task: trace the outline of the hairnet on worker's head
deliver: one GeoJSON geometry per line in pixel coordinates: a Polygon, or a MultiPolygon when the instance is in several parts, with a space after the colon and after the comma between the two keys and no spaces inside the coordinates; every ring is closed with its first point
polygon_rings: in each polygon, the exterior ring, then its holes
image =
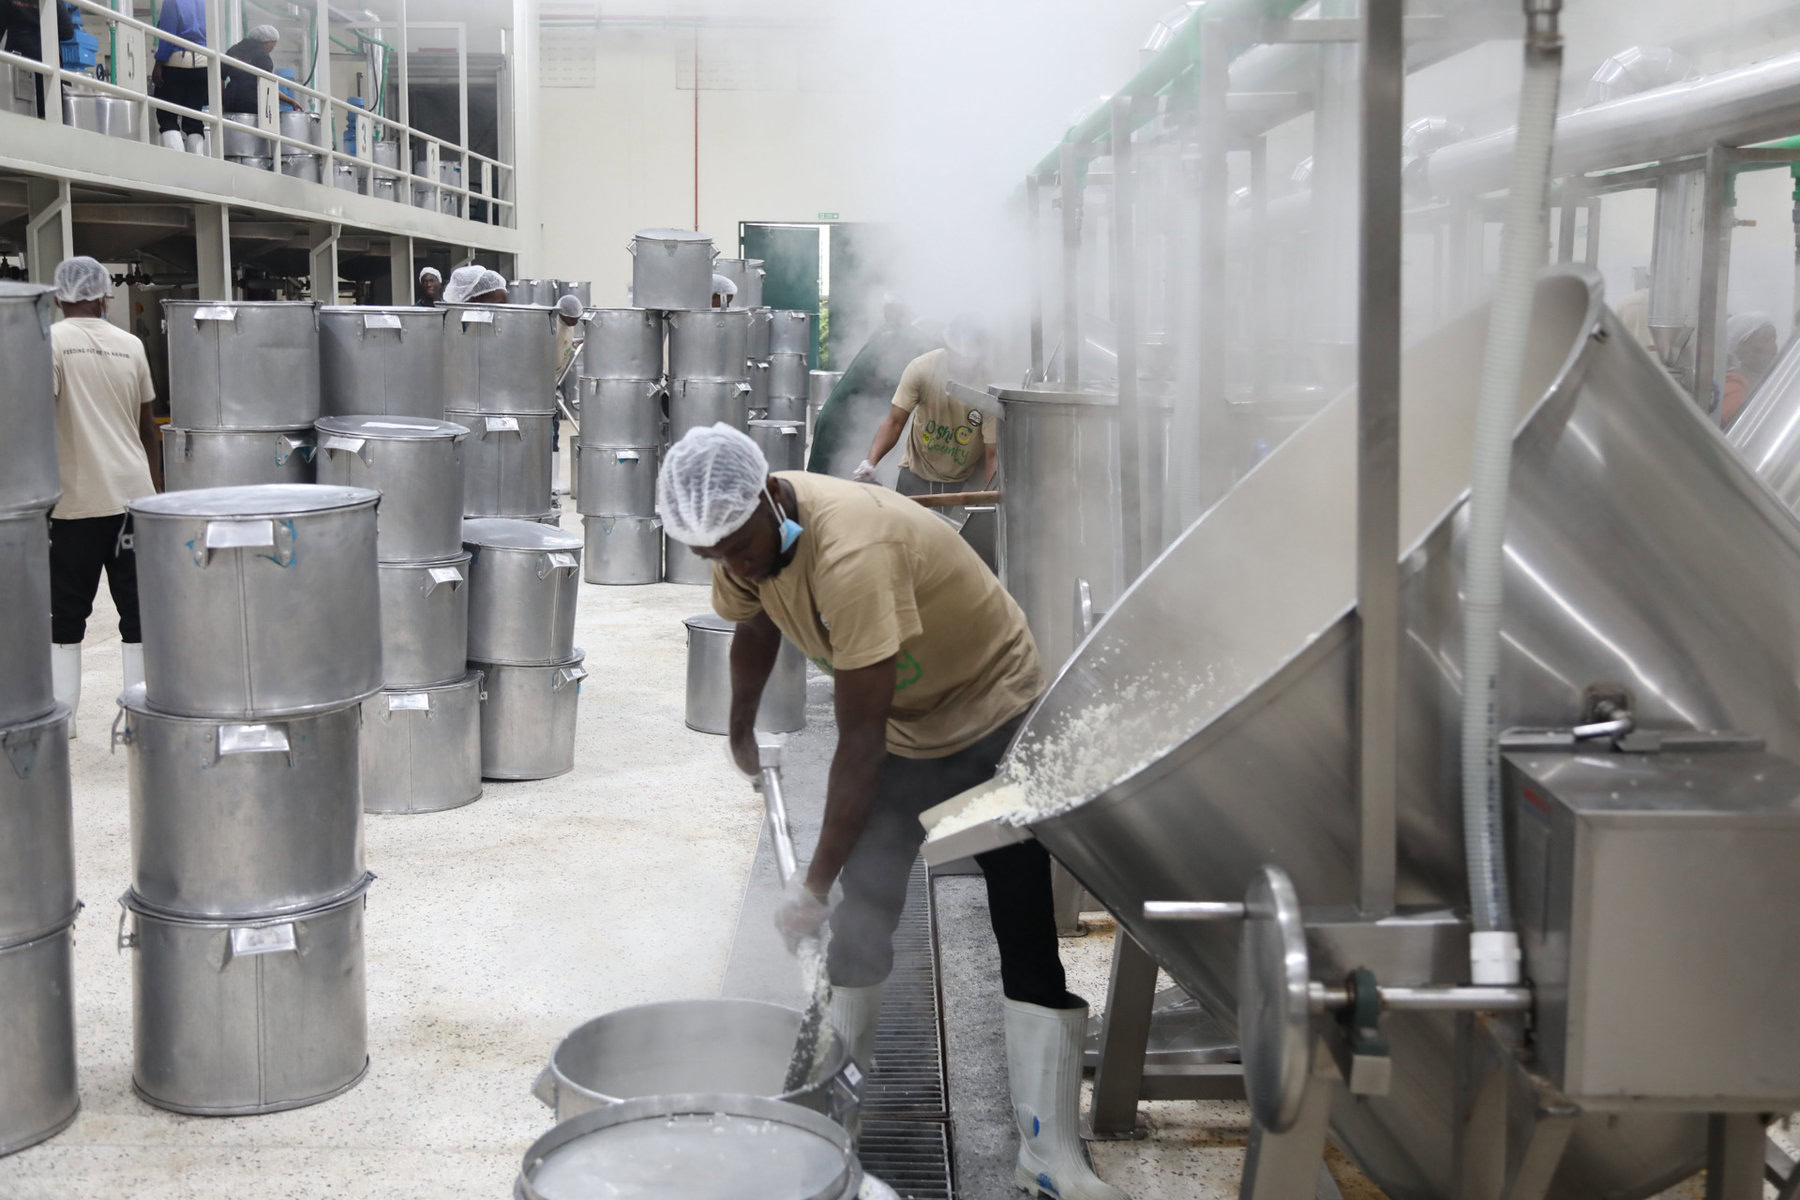
{"type": "Polygon", "coordinates": [[[713,546],[743,526],[756,509],[770,472],[763,451],[745,433],[723,423],[692,429],[669,449],[662,463],[657,484],[657,511],[668,536],[688,546],[713,546]]]}
{"type": "Polygon", "coordinates": [[[556,306],[560,315],[571,320],[577,320],[582,316],[583,307],[578,297],[571,294],[560,297],[556,306]]]}
{"type": "Polygon", "coordinates": [[[263,42],[280,42],[280,30],[272,24],[261,24],[247,31],[247,38],[254,41],[263,42]]]}
{"type": "Polygon", "coordinates": [[[738,290],[737,285],[729,277],[714,273],[712,283],[712,290],[714,294],[723,296],[728,299],[735,298],[738,290]]]}
{"type": "Polygon", "coordinates": [[[465,303],[472,295],[479,294],[475,289],[487,272],[481,266],[469,265],[454,269],[444,289],[443,298],[447,303],[465,303]]]}
{"type": "Polygon", "coordinates": [[[1727,319],[1725,333],[1726,354],[1734,357],[1750,337],[1765,329],[1772,337],[1777,334],[1772,318],[1764,312],[1750,312],[1730,315],[1727,319]]]}
{"type": "Polygon", "coordinates": [[[54,279],[57,300],[68,304],[110,298],[112,291],[112,283],[110,275],[104,266],[94,258],[86,256],[76,256],[63,261],[55,268],[54,279]]]}
{"type": "Polygon", "coordinates": [[[484,270],[473,287],[471,292],[472,296],[481,296],[493,292],[506,290],[507,284],[505,277],[496,271],[490,270],[484,270]]]}
{"type": "Polygon", "coordinates": [[[419,279],[423,280],[428,277],[442,281],[441,274],[436,267],[426,266],[419,273],[419,279]]]}

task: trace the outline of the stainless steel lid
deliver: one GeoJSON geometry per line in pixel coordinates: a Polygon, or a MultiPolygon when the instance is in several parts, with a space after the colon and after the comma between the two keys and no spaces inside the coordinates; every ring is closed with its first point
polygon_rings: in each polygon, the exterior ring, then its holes
{"type": "Polygon", "coordinates": [[[403,709],[409,706],[404,703],[390,705],[390,698],[411,696],[452,691],[477,687],[484,681],[486,673],[480,669],[471,669],[464,676],[451,682],[426,686],[385,689],[359,702],[363,706],[375,705],[379,707],[374,711],[380,711],[380,707],[389,707],[403,709]]]}
{"type": "Polygon", "coordinates": [[[637,231],[635,238],[639,240],[692,243],[711,243],[713,239],[710,235],[690,230],[667,228],[652,228],[637,231]]]}
{"type": "Polygon", "coordinates": [[[19,300],[34,301],[54,291],[53,286],[17,281],[0,281],[0,301],[19,300]]]}
{"type": "Polygon", "coordinates": [[[584,544],[580,535],[530,520],[498,518],[464,520],[462,528],[462,540],[466,547],[509,549],[532,551],[550,551],[579,550],[584,544]]]}
{"type": "Polygon", "coordinates": [[[443,309],[436,306],[414,306],[396,305],[384,306],[362,305],[324,305],[319,308],[322,314],[351,316],[381,314],[424,315],[436,314],[441,316],[443,309]]]}
{"type": "Polygon", "coordinates": [[[691,630],[710,632],[733,632],[737,624],[712,612],[684,619],[684,625],[691,630]]]}
{"type": "Polygon", "coordinates": [[[325,914],[363,899],[377,877],[373,872],[365,872],[362,879],[341,895],[307,909],[273,915],[237,918],[219,917],[200,917],[167,912],[147,902],[133,890],[128,890],[119,897],[120,906],[138,917],[146,917],[168,924],[226,929],[273,927],[287,925],[325,914]]]}
{"type": "Polygon", "coordinates": [[[448,421],[402,416],[362,415],[324,417],[315,422],[314,428],[321,433],[332,433],[350,437],[380,440],[426,440],[466,437],[470,431],[466,426],[448,421]]]}
{"type": "Polygon", "coordinates": [[[361,506],[373,506],[380,498],[380,493],[371,489],[341,486],[306,484],[271,484],[209,488],[180,491],[142,497],[129,502],[128,508],[134,515],[215,518],[249,518],[305,515],[361,506]]]}
{"type": "Polygon", "coordinates": [[[805,423],[799,420],[762,418],[750,420],[747,424],[753,428],[761,427],[779,430],[785,433],[796,433],[803,429],[805,423]]]}
{"type": "Polygon", "coordinates": [[[165,310],[185,308],[210,308],[297,309],[317,310],[320,306],[312,301],[255,301],[204,299],[163,299],[161,303],[165,310]]]}

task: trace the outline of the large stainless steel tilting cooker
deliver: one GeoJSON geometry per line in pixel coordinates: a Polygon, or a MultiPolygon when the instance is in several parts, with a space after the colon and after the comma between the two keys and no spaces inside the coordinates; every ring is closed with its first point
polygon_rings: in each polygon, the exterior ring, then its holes
{"type": "Polygon", "coordinates": [[[596,445],[642,446],[662,444],[666,431],[664,408],[667,389],[660,378],[621,378],[582,378],[580,386],[580,414],[583,440],[596,445]]]}
{"type": "MultiPolygon", "coordinates": [[[[709,612],[685,620],[688,646],[685,720],[688,727],[704,733],[723,734],[728,733],[731,692],[730,647],[736,624],[709,612]]],[[[783,638],[776,662],[763,691],[755,724],[757,730],[775,733],[795,732],[805,727],[806,658],[793,643],[783,638]]]]}
{"type": "Polygon", "coordinates": [[[341,707],[375,692],[382,682],[375,510],[379,494],[366,489],[309,485],[269,485],[170,493],[132,501],[148,702],[162,713],[223,719],[270,716],[341,707]]]}
{"type": "Polygon", "coordinates": [[[744,381],[684,379],[672,379],[670,383],[669,408],[669,442],[676,442],[691,429],[724,423],[741,430],[747,430],[750,385],[744,381]]]}
{"type": "Polygon", "coordinates": [[[389,689],[415,689],[454,682],[464,675],[468,637],[469,595],[466,585],[472,555],[464,552],[452,558],[416,563],[381,562],[380,572],[383,687],[389,689]]]}
{"type": "Polygon", "coordinates": [[[0,1075],[0,1157],[34,1145],[62,1131],[76,1118],[80,1103],[77,1081],[71,953],[73,914],[71,910],[56,928],[32,940],[0,947],[0,1075]]]}
{"type": "Polygon", "coordinates": [[[548,415],[553,412],[556,365],[555,311],[549,308],[525,305],[465,305],[449,304],[444,337],[444,407],[445,411],[548,415]]]}
{"type": "Polygon", "coordinates": [[[168,346],[171,423],[185,429],[290,429],[313,424],[320,414],[320,357],[318,307],[310,301],[226,301],[163,300],[168,346]]]}
{"type": "Polygon", "coordinates": [[[31,721],[50,713],[55,705],[50,659],[51,644],[48,522],[44,511],[26,511],[0,515],[0,562],[8,565],[0,574],[0,667],[0,725],[9,726],[31,721]]]}
{"type": "Polygon", "coordinates": [[[113,743],[127,745],[134,893],[145,906],[164,913],[202,919],[305,911],[336,900],[359,887],[365,876],[358,763],[361,710],[356,703],[319,713],[251,723],[171,716],[150,708],[141,684],[121,695],[113,743]]]}
{"type": "Polygon", "coordinates": [[[471,430],[464,447],[464,483],[463,516],[471,517],[535,518],[551,509],[553,469],[552,432],[553,417],[549,414],[494,414],[450,410],[446,418],[471,430]]]}
{"type": "Polygon", "coordinates": [[[473,554],[470,571],[468,659],[475,663],[548,664],[565,662],[574,652],[574,624],[579,585],[580,557],[583,539],[577,534],[534,522],[515,520],[473,520],[464,522],[464,547],[473,554]]]}
{"type": "Polygon", "coordinates": [[[748,310],[700,310],[668,313],[668,336],[669,374],[673,379],[747,380],[748,344],[751,320],[748,310]]]}
{"type": "Polygon", "coordinates": [[[586,676],[583,651],[576,650],[565,662],[528,666],[471,661],[470,667],[484,673],[486,697],[481,722],[481,774],[486,778],[500,780],[542,779],[564,774],[573,768],[577,713],[581,682],[586,676]]]}
{"type": "Polygon", "coordinates": [[[165,490],[178,491],[215,487],[272,484],[305,484],[315,482],[313,429],[309,426],[288,430],[188,430],[169,425],[161,429],[165,490]]]}
{"type": "Polygon", "coordinates": [[[632,446],[593,444],[585,439],[576,444],[579,511],[586,515],[616,515],[648,517],[655,515],[656,476],[660,459],[660,446],[656,443],[632,446]]]}
{"type": "Polygon", "coordinates": [[[6,760],[0,764],[0,946],[38,937],[66,923],[76,908],[75,871],[72,835],[70,762],[67,739],[70,711],[58,704],[50,715],[0,730],[0,747],[6,760]]]}
{"type": "Polygon", "coordinates": [[[390,415],[325,417],[315,424],[318,443],[318,483],[370,488],[383,494],[377,517],[378,558],[387,562],[415,562],[452,557],[459,553],[465,470],[464,447],[470,431],[466,426],[436,419],[390,415]]]}
{"type": "Polygon", "coordinates": [[[769,348],[771,354],[792,354],[811,355],[811,313],[799,310],[773,310],[771,318],[771,331],[769,348]]]}
{"type": "Polygon", "coordinates": [[[134,950],[134,1087],[147,1102],[172,1111],[202,1115],[254,1114],[295,1108],[329,1099],[360,1082],[368,1065],[364,953],[364,912],[370,876],[349,897],[301,913],[241,920],[203,920],[158,913],[128,891],[121,899],[120,948],[134,950]]]}
{"type": "Polygon", "coordinates": [[[586,583],[606,585],[633,585],[659,582],[662,576],[663,532],[661,521],[654,517],[588,516],[583,519],[584,535],[583,578],[586,583]]]}
{"type": "Polygon", "coordinates": [[[639,231],[627,248],[633,257],[632,303],[637,307],[660,310],[702,310],[711,308],[713,263],[717,255],[712,239],[707,235],[687,230],[659,228],[639,231]]]}
{"type": "Polygon", "coordinates": [[[440,419],[445,408],[444,373],[446,309],[431,307],[374,307],[330,305],[319,310],[321,412],[328,416],[370,414],[440,419]]]}
{"type": "Polygon", "coordinates": [[[656,379],[664,376],[664,318],[661,312],[644,308],[601,308],[587,313],[582,375],[602,379],[656,379]]]}
{"type": "Polygon", "coordinates": [[[803,470],[805,455],[805,428],[803,422],[791,419],[758,419],[749,422],[749,435],[763,451],[771,472],[803,470]]]}
{"type": "Polygon", "coordinates": [[[426,813],[460,807],[479,799],[482,793],[480,728],[482,716],[483,674],[474,670],[455,682],[437,687],[400,691],[384,691],[364,701],[361,754],[363,811],[374,813],[426,813]]]}
{"type": "Polygon", "coordinates": [[[56,417],[49,332],[53,316],[53,288],[0,280],[0,364],[4,364],[8,384],[0,393],[0,415],[4,416],[6,436],[0,439],[0,513],[47,509],[55,504],[61,493],[56,444],[56,417]]]}

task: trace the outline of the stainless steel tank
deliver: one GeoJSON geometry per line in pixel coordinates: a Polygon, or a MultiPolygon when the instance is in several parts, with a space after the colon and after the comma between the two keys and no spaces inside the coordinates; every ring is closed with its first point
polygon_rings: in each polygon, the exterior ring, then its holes
{"type": "Polygon", "coordinates": [[[377,554],[382,561],[413,562],[449,558],[461,553],[461,521],[465,491],[464,446],[470,431],[465,425],[425,418],[384,416],[323,417],[315,426],[319,450],[316,476],[321,484],[369,488],[383,494],[377,514],[377,554]]]}
{"type": "Polygon", "coordinates": [[[580,390],[580,412],[583,440],[595,445],[660,446],[667,430],[664,409],[666,389],[660,379],[608,378],[582,378],[580,390]]]}
{"type": "Polygon", "coordinates": [[[140,684],[121,695],[113,743],[127,746],[134,895],[143,905],[163,913],[202,919],[304,911],[340,899],[361,885],[365,872],[358,769],[360,709],[356,703],[309,715],[249,723],[172,716],[152,709],[140,684]]]}
{"type": "Polygon", "coordinates": [[[669,442],[676,442],[690,429],[722,422],[742,430],[747,430],[749,385],[740,381],[719,380],[671,379],[669,397],[669,442]]]}
{"type": "Polygon", "coordinates": [[[747,355],[753,361],[766,361],[772,349],[774,310],[761,305],[749,307],[750,325],[747,337],[747,355]]]}
{"type": "Polygon", "coordinates": [[[361,488],[271,486],[208,489],[146,497],[132,502],[148,702],[164,713],[225,719],[270,716],[339,707],[378,691],[382,677],[375,525],[377,493],[361,488]]]}
{"type": "Polygon", "coordinates": [[[664,351],[665,319],[660,311],[643,308],[601,308],[589,312],[583,354],[582,373],[586,376],[603,379],[660,379],[664,374],[664,351]]]}
{"type": "MultiPolygon", "coordinates": [[[[64,125],[113,137],[137,141],[142,111],[142,103],[121,97],[77,93],[69,90],[70,84],[65,84],[62,102],[64,125]]],[[[228,114],[236,119],[241,117],[237,114],[228,114]]]]}
{"type": "Polygon", "coordinates": [[[820,411],[843,376],[842,371],[831,371],[813,370],[808,373],[807,407],[806,416],[807,429],[809,440],[820,411]]]}
{"type": "Polygon", "coordinates": [[[651,517],[655,515],[656,480],[661,448],[656,444],[633,446],[596,445],[583,440],[575,445],[579,483],[578,510],[585,515],[613,515],[651,517]]]}
{"type": "Polygon", "coordinates": [[[121,899],[132,929],[121,937],[121,946],[133,950],[133,1083],[140,1097],[161,1108],[196,1115],[241,1115],[286,1110],[330,1099],[360,1082],[368,1066],[364,955],[365,881],[351,896],[305,912],[232,921],[177,917],[157,912],[129,891],[121,899]]]}
{"type": "Polygon", "coordinates": [[[317,184],[323,182],[323,156],[319,154],[291,153],[282,156],[280,169],[283,175],[317,184]]]}
{"type": "Polygon", "coordinates": [[[161,431],[165,490],[170,492],[218,487],[269,484],[308,484],[315,481],[315,447],[312,427],[283,430],[189,430],[166,424],[161,431]]]}
{"type": "Polygon", "coordinates": [[[721,257],[716,260],[713,267],[714,273],[731,280],[738,288],[731,307],[741,309],[754,309],[762,307],[764,282],[766,278],[765,260],[759,259],[721,257]]]}
{"type": "MultiPolygon", "coordinates": [[[[685,724],[698,732],[728,734],[731,691],[729,651],[736,623],[710,613],[685,619],[688,648],[686,675],[685,724]]],[[[793,643],[784,638],[762,696],[754,728],[773,733],[793,732],[805,728],[806,659],[793,643]]]]}
{"type": "Polygon", "coordinates": [[[574,295],[585,310],[591,308],[591,282],[587,281],[558,280],[554,282],[555,299],[559,300],[566,295],[574,295]]]}
{"type": "Polygon", "coordinates": [[[761,419],[749,421],[749,434],[762,450],[772,472],[777,471],[804,470],[805,432],[803,424],[792,420],[761,419]]]}
{"type": "Polygon", "coordinates": [[[49,331],[53,316],[53,288],[0,280],[0,362],[4,362],[8,385],[0,395],[0,415],[5,419],[6,436],[0,439],[0,514],[50,508],[61,495],[56,443],[56,416],[49,331]]]}
{"type": "Polygon", "coordinates": [[[1751,470],[1780,497],[1790,510],[1800,514],[1800,338],[1790,342],[1727,431],[1726,438],[1751,470]]]}
{"type": "Polygon", "coordinates": [[[553,453],[551,447],[553,418],[551,414],[502,415],[453,411],[445,413],[448,421],[466,426],[471,433],[464,445],[464,497],[462,511],[465,517],[498,517],[535,518],[552,508],[553,453]]]}
{"type": "Polygon", "coordinates": [[[799,401],[800,416],[804,417],[804,405],[809,389],[809,368],[806,354],[781,351],[774,351],[770,356],[769,394],[771,398],[779,397],[799,401]]]}
{"type": "Polygon", "coordinates": [[[751,410],[752,419],[774,421],[784,423],[800,423],[804,421],[806,404],[804,396],[770,396],[766,407],[759,410],[751,410]]]}
{"type": "MultiPolygon", "coordinates": [[[[1027,763],[1046,739],[1081,737],[1105,703],[1116,703],[1067,789],[1092,801],[1032,823],[1034,833],[1213,1016],[1235,1026],[1237,930],[1142,920],[1144,899],[1239,897],[1261,863],[1286,869],[1308,907],[1354,903],[1355,513],[1355,396],[1344,395],[1277,449],[1183,535],[1117,604],[1056,680],[1021,732],[1011,755],[1027,763]]],[[[1506,553],[1498,714],[1502,727],[1569,727],[1581,717],[1585,688],[1603,682],[1630,692],[1639,729],[1735,730],[1766,739],[1770,750],[1793,758],[1800,748],[1800,525],[1739,460],[1688,398],[1603,306],[1601,278],[1587,268],[1553,269],[1539,284],[1514,449],[1506,553]]],[[[1458,780],[1460,605],[1466,486],[1487,313],[1481,308],[1438,331],[1406,355],[1402,398],[1399,898],[1402,904],[1467,908],[1458,780]]],[[[1336,1104],[1333,1133],[1388,1195],[1400,1200],[1453,1195],[1453,1023],[1437,1016],[1391,1014],[1383,1028],[1394,1055],[1392,1093],[1336,1104]]],[[[1649,1195],[1700,1166],[1705,1142],[1702,1118],[1636,1111],[1583,1114],[1549,1195],[1562,1198],[1649,1195]]]]}
{"type": "Polygon", "coordinates": [[[508,299],[511,304],[537,305],[547,307],[554,306],[558,298],[557,282],[551,279],[515,279],[508,283],[508,299]]]}
{"type": "Polygon", "coordinates": [[[554,410],[556,347],[553,310],[538,306],[509,305],[448,305],[444,347],[444,409],[448,411],[505,414],[551,414],[554,410]]]}
{"type": "Polygon", "coordinates": [[[579,535],[526,520],[471,520],[464,523],[464,547],[474,555],[470,565],[468,659],[472,662],[539,665],[565,662],[574,652],[574,627],[583,539],[579,535]]]}
{"type": "Polygon", "coordinates": [[[711,587],[713,580],[713,568],[711,563],[700,557],[687,545],[665,535],[664,542],[664,577],[667,582],[686,585],[711,587]]]}
{"type": "Polygon", "coordinates": [[[318,306],[309,301],[230,301],[166,299],[162,302],[168,342],[171,423],[184,429],[289,429],[311,424],[320,414],[320,352],[318,306]]]}
{"type": "Polygon", "coordinates": [[[0,764],[0,947],[36,938],[67,923],[77,908],[71,810],[71,783],[68,741],[70,711],[60,704],[47,716],[0,730],[0,746],[7,762],[0,764]]]}
{"type": "Polygon", "coordinates": [[[332,182],[334,187],[359,194],[367,194],[369,173],[367,168],[345,163],[334,164],[332,182]]]}
{"type": "Polygon", "coordinates": [[[466,586],[471,555],[464,551],[453,557],[428,562],[383,562],[379,563],[381,603],[380,615],[384,688],[388,690],[424,688],[453,682],[464,675],[468,635],[469,595],[466,586]]]}
{"type": "Polygon", "coordinates": [[[362,800],[364,811],[372,813],[427,813],[456,808],[473,802],[482,796],[480,729],[484,689],[482,672],[472,670],[454,682],[430,688],[384,691],[363,701],[361,758],[362,800]]]}
{"type": "Polygon", "coordinates": [[[446,309],[431,307],[372,307],[331,305],[319,309],[321,413],[328,416],[381,415],[441,419],[446,405],[444,381],[446,309]]]}
{"type": "Polygon", "coordinates": [[[481,774],[485,779],[520,780],[551,778],[573,770],[577,711],[582,679],[586,677],[583,652],[579,648],[563,661],[538,665],[498,664],[472,658],[470,668],[484,673],[486,694],[481,721],[481,774]]]}
{"type": "Polygon", "coordinates": [[[660,582],[663,574],[663,528],[658,517],[602,516],[584,516],[583,580],[592,585],[638,585],[660,582]]]}
{"type": "Polygon", "coordinates": [[[811,329],[812,313],[800,310],[774,310],[771,315],[770,354],[795,353],[808,356],[811,352],[811,329]]]}
{"type": "Polygon", "coordinates": [[[632,305],[641,308],[664,310],[706,310],[711,306],[713,265],[716,254],[712,240],[708,235],[680,229],[659,228],[638,231],[628,248],[633,260],[632,305]]]}
{"type": "Polygon", "coordinates": [[[671,378],[685,380],[746,380],[747,372],[750,313],[734,309],[675,312],[668,313],[668,370],[671,378]]]}
{"type": "Polygon", "coordinates": [[[8,1048],[0,1058],[0,1157],[39,1143],[63,1131],[76,1117],[80,1102],[77,1080],[71,950],[74,915],[68,914],[56,929],[24,942],[0,946],[0,1044],[8,1048]]]}
{"type": "Polygon", "coordinates": [[[0,572],[0,613],[7,614],[0,626],[0,726],[9,726],[37,719],[51,712],[55,704],[51,667],[50,585],[48,523],[43,510],[0,514],[0,562],[9,566],[0,572]]]}

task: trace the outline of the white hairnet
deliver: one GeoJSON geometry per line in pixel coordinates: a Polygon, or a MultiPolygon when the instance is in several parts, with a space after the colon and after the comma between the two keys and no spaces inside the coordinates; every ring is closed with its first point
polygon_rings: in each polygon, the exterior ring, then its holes
{"type": "Polygon", "coordinates": [[[582,315],[584,310],[579,298],[571,294],[562,296],[557,302],[556,308],[560,315],[571,320],[578,320],[582,315]]]}
{"type": "Polygon", "coordinates": [[[76,256],[63,261],[55,268],[54,279],[57,300],[68,304],[108,298],[112,295],[112,283],[110,275],[104,266],[94,258],[86,256],[76,256]]]}
{"type": "Polygon", "coordinates": [[[714,273],[712,281],[712,293],[734,299],[738,290],[737,285],[729,277],[714,273]]]}
{"type": "Polygon", "coordinates": [[[744,433],[724,423],[692,429],[669,449],[662,463],[657,484],[657,510],[668,536],[688,546],[713,546],[743,526],[756,509],[770,472],[763,451],[744,433]]]}
{"type": "Polygon", "coordinates": [[[1772,318],[1767,314],[1760,311],[1729,315],[1726,324],[1725,337],[1727,356],[1735,356],[1746,341],[1753,335],[1766,328],[1771,334],[1777,333],[1772,318]]]}
{"type": "Polygon", "coordinates": [[[476,285],[481,282],[485,273],[485,268],[474,265],[455,268],[444,288],[443,299],[448,303],[465,303],[472,295],[477,294],[476,285]]]}
{"type": "Polygon", "coordinates": [[[262,42],[280,42],[280,30],[271,24],[261,24],[247,31],[247,39],[262,42]]]}
{"type": "Polygon", "coordinates": [[[422,280],[429,277],[442,281],[441,273],[435,267],[425,266],[419,273],[419,279],[422,280]]]}
{"type": "Polygon", "coordinates": [[[506,279],[498,272],[491,270],[484,270],[474,285],[471,291],[471,296],[478,296],[485,295],[491,292],[506,290],[508,285],[506,279]]]}

